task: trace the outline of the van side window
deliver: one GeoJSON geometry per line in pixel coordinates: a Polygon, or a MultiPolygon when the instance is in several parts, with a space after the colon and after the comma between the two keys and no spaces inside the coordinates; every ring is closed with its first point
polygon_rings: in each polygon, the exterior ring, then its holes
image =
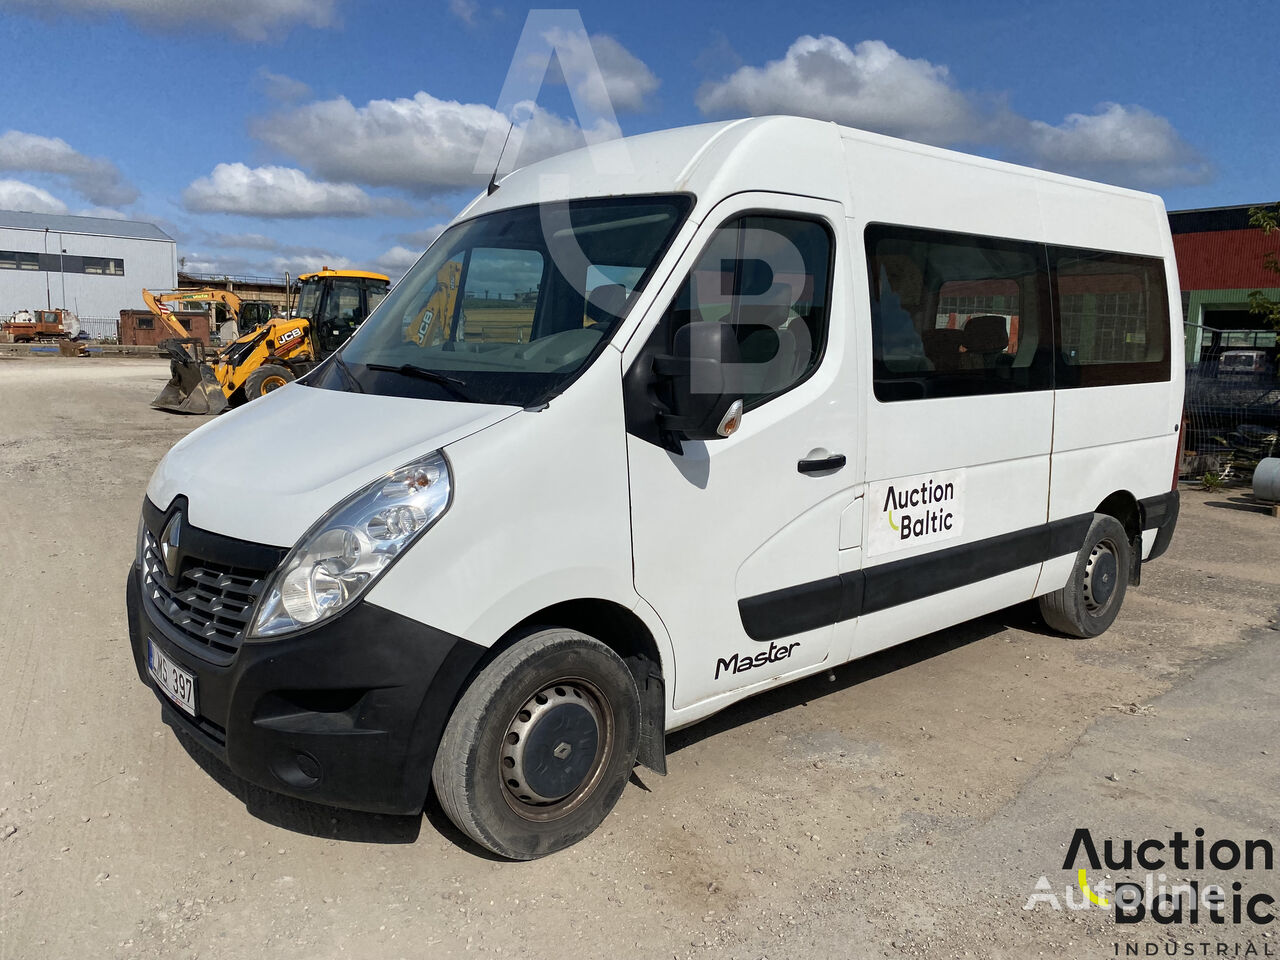
{"type": "Polygon", "coordinates": [[[1094,386],[1170,380],[1169,308],[1163,262],[1153,258],[1053,247],[1050,252],[1054,276],[1059,350],[1058,387],[1094,386]]]}
{"type": "Polygon", "coordinates": [[[668,309],[663,322],[668,346],[674,341],[675,331],[687,323],[715,321],[733,325],[741,356],[739,383],[748,410],[788,390],[803,380],[819,365],[827,334],[834,240],[830,230],[819,221],[792,216],[751,214],[727,222],[718,229],[668,309]]]}
{"type": "Polygon", "coordinates": [[[867,227],[865,236],[870,280],[874,387],[876,398],[883,402],[916,399],[1050,389],[1052,385],[1051,337],[1047,301],[1047,269],[1044,246],[1032,243],[873,224],[867,227]]]}
{"type": "Polygon", "coordinates": [[[492,248],[476,247],[471,253],[465,269],[465,286],[463,292],[461,339],[513,343],[526,343],[532,340],[536,308],[543,279],[544,259],[538,251],[514,248],[492,248]]]}

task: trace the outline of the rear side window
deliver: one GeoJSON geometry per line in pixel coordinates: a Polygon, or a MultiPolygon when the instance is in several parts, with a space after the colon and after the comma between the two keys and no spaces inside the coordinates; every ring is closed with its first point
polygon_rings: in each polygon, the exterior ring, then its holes
{"type": "Polygon", "coordinates": [[[1047,265],[1044,245],[946,232],[870,224],[865,233],[871,295],[874,389],[878,401],[891,401],[1050,389],[1052,385],[1051,329],[1047,307],[1047,265]]]}
{"type": "Polygon", "coordinates": [[[1163,264],[1159,259],[1074,249],[1051,247],[1058,328],[1059,359],[1057,382],[1059,387],[1097,386],[1169,380],[1171,374],[1169,312],[1163,264]]]}

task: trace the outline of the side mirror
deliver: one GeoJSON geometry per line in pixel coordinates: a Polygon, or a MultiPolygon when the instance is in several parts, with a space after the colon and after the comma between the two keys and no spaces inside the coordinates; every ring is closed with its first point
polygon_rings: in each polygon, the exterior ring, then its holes
{"type": "Polygon", "coordinates": [[[743,401],[740,391],[733,388],[731,380],[741,362],[739,347],[733,328],[729,324],[704,321],[688,323],[677,330],[671,356],[655,357],[654,368],[660,382],[658,393],[669,411],[659,415],[662,430],[683,439],[711,440],[730,436],[740,425],[743,409],[743,401]]]}

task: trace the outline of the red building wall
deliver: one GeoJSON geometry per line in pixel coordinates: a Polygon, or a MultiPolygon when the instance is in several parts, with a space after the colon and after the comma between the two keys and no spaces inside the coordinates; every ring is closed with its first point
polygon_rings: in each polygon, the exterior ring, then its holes
{"type": "Polygon", "coordinates": [[[1174,234],[1173,239],[1182,290],[1262,289],[1280,286],[1280,276],[1263,268],[1266,253],[1280,254],[1280,231],[1265,237],[1260,229],[1253,229],[1174,234]]]}

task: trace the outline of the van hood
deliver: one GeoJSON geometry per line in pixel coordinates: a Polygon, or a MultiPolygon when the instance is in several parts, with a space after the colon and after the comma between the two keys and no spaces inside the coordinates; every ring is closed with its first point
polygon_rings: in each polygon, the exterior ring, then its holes
{"type": "Polygon", "coordinates": [[[335,391],[291,384],[203,425],[173,446],[158,465],[147,487],[147,497],[163,510],[179,495],[188,497],[188,521],[198,528],[252,542],[289,547],[331,506],[380,475],[520,412],[519,407],[381,396],[335,391]]]}

